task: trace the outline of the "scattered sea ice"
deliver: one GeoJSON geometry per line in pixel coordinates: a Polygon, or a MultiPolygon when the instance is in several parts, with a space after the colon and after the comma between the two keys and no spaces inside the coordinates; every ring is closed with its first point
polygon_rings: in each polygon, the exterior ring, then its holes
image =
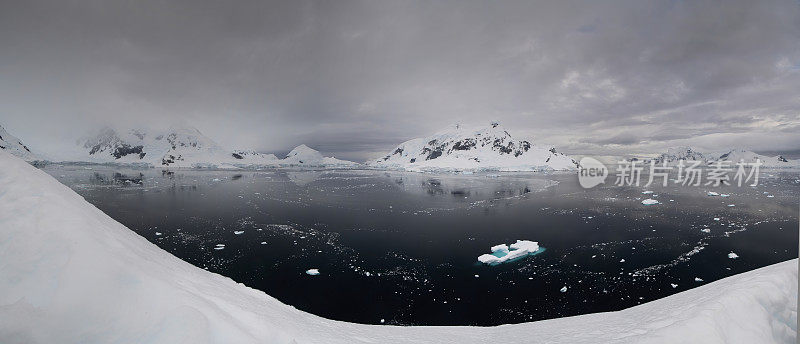
{"type": "Polygon", "coordinates": [[[677,288],[678,286],[678,284],[670,284],[672,288],[677,288]]]}
{"type": "Polygon", "coordinates": [[[710,233],[711,229],[710,231],[710,228],[705,228],[701,229],[701,232],[708,233],[710,233]]]}
{"type": "Polygon", "coordinates": [[[731,195],[727,194],[721,194],[718,196],[723,197],[728,197],[731,195]]]}
{"type": "Polygon", "coordinates": [[[263,241],[259,244],[264,245],[268,244],[267,243],[266,241],[263,241]]]}
{"type": "Polygon", "coordinates": [[[620,263],[624,263],[625,261],[625,259],[621,259],[620,262],[620,263]]]}
{"type": "Polygon", "coordinates": [[[706,194],[709,196],[719,196],[719,193],[711,191],[710,191],[706,194]]]}
{"type": "Polygon", "coordinates": [[[245,232],[242,230],[237,230],[239,231],[234,231],[234,234],[239,235],[243,234],[245,232]]]}
{"type": "Polygon", "coordinates": [[[160,232],[155,232],[156,237],[157,236],[161,236],[163,234],[160,232]]]}
{"type": "Polygon", "coordinates": [[[735,204],[729,204],[726,206],[731,207],[735,207],[735,204]]]}
{"type": "Polygon", "coordinates": [[[315,276],[320,274],[319,270],[315,268],[311,269],[308,269],[305,273],[309,275],[315,276]]]}
{"type": "Polygon", "coordinates": [[[699,278],[700,277],[695,277],[694,280],[696,282],[703,282],[703,279],[699,278]]]}
{"type": "Polygon", "coordinates": [[[565,293],[567,290],[567,286],[565,286],[561,288],[560,291],[560,292],[565,293]]]}
{"type": "Polygon", "coordinates": [[[642,194],[652,194],[653,192],[654,191],[646,190],[648,191],[643,191],[642,194]]]}
{"type": "Polygon", "coordinates": [[[732,252],[731,251],[728,255],[728,258],[733,259],[737,259],[739,257],[736,253],[732,252]]]}
{"type": "Polygon", "coordinates": [[[659,201],[652,199],[646,199],[641,202],[644,205],[652,205],[659,204],[659,201]]]}

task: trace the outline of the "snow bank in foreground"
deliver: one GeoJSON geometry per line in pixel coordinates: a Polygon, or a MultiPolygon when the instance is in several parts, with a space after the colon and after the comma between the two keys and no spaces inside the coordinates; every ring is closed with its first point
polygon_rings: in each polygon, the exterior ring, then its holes
{"type": "Polygon", "coordinates": [[[792,260],[721,280],[659,300],[621,311],[494,327],[409,327],[362,325],[328,320],[294,309],[261,292],[193,266],[160,249],[109,217],[48,175],[5,152],[0,151],[0,342],[7,343],[426,343],[488,343],[500,338],[512,342],[585,343],[757,343],[794,342],[796,337],[797,261],[792,260]]]}

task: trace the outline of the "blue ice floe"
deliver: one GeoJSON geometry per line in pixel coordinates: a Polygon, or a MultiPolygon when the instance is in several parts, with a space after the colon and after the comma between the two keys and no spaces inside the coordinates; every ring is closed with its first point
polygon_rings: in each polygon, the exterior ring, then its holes
{"type": "Polygon", "coordinates": [[[495,265],[522,258],[530,254],[536,254],[544,249],[540,248],[537,242],[525,240],[517,240],[516,243],[510,245],[502,244],[491,247],[492,254],[484,254],[478,257],[478,261],[484,264],[495,265]]]}

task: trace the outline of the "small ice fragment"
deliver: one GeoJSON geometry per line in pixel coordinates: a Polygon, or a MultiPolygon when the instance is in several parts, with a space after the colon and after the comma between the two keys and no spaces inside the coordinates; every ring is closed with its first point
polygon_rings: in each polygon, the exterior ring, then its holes
{"type": "Polygon", "coordinates": [[[216,244],[216,247],[225,247],[225,244],[216,244]]]}
{"type": "Polygon", "coordinates": [[[719,196],[719,193],[711,191],[710,191],[706,194],[709,196],[719,196]]]}
{"type": "Polygon", "coordinates": [[[726,206],[731,207],[735,207],[735,204],[729,204],[726,206]]]}
{"type": "Polygon", "coordinates": [[[739,257],[736,253],[732,252],[731,251],[728,255],[728,258],[731,259],[737,259],[739,257]]]}
{"type": "Polygon", "coordinates": [[[643,191],[642,194],[652,194],[653,192],[654,191],[646,190],[648,191],[643,191]]]}
{"type": "Polygon", "coordinates": [[[245,232],[242,230],[238,230],[240,231],[234,231],[234,234],[239,235],[243,234],[245,232]]]}
{"type": "Polygon", "coordinates": [[[477,274],[474,275],[475,278],[479,278],[479,275],[477,274]]]}
{"type": "Polygon", "coordinates": [[[624,263],[625,261],[625,259],[621,259],[620,262],[620,263],[624,263]]]}
{"type": "Polygon", "coordinates": [[[694,280],[696,282],[703,282],[703,279],[699,278],[700,277],[695,277],[694,280]]]}
{"type": "Polygon", "coordinates": [[[219,178],[215,178],[211,180],[214,182],[218,182],[221,180],[219,178]]]}
{"type": "Polygon", "coordinates": [[[678,284],[670,284],[672,288],[677,288],[678,286],[678,284]]]}
{"type": "Polygon", "coordinates": [[[259,244],[264,245],[268,244],[267,243],[266,241],[263,241],[259,244]]]}
{"type": "Polygon", "coordinates": [[[315,268],[311,268],[313,269],[308,269],[305,273],[309,275],[315,276],[320,274],[319,270],[315,268]]]}
{"type": "Polygon", "coordinates": [[[715,221],[720,221],[720,218],[716,217],[712,219],[715,221]]]}
{"type": "Polygon", "coordinates": [[[644,205],[652,205],[659,204],[659,201],[652,199],[646,199],[641,202],[644,205]]]}
{"type": "Polygon", "coordinates": [[[721,194],[718,196],[723,197],[728,197],[731,195],[727,194],[721,194]]]}
{"type": "Polygon", "coordinates": [[[768,195],[765,197],[770,198],[774,198],[774,195],[768,195]]]}
{"type": "Polygon", "coordinates": [[[155,232],[156,237],[157,236],[161,236],[163,234],[160,232],[155,232]]]}
{"type": "Polygon", "coordinates": [[[218,246],[213,248],[215,249],[213,250],[222,250],[226,247],[222,246],[218,246]]]}
{"type": "Polygon", "coordinates": [[[710,233],[711,229],[710,231],[710,228],[705,228],[701,229],[701,232],[708,233],[710,233]]]}
{"type": "Polygon", "coordinates": [[[382,323],[385,323],[385,319],[380,319],[381,324],[382,323]]]}
{"type": "Polygon", "coordinates": [[[567,290],[567,286],[565,286],[561,288],[560,291],[561,293],[565,293],[567,290]]]}
{"type": "Polygon", "coordinates": [[[668,201],[673,202],[674,202],[674,199],[671,199],[668,201]]]}

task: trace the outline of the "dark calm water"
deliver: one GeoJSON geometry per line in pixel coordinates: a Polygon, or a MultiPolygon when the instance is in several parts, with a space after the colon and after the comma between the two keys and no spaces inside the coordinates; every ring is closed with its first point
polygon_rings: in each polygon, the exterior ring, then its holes
{"type": "Polygon", "coordinates": [[[108,167],[48,166],[44,169],[94,205],[160,247],[193,264],[264,291],[287,304],[327,318],[364,323],[444,325],[495,325],[622,309],[680,292],[712,281],[798,256],[798,202],[800,175],[796,172],[763,172],[759,187],[601,187],[583,191],[572,174],[510,174],[440,175],[374,171],[184,171],[140,170],[108,167]],[[494,245],[513,242],[518,239],[538,241],[545,250],[539,254],[498,266],[481,266],[476,259],[494,245]],[[653,197],[663,203],[645,207],[640,200],[653,197]],[[731,194],[727,198],[706,196],[708,190],[731,194]],[[305,274],[306,269],[319,268],[319,276],[305,274]],[[728,259],[729,252],[737,253],[739,259],[728,259]]]}

